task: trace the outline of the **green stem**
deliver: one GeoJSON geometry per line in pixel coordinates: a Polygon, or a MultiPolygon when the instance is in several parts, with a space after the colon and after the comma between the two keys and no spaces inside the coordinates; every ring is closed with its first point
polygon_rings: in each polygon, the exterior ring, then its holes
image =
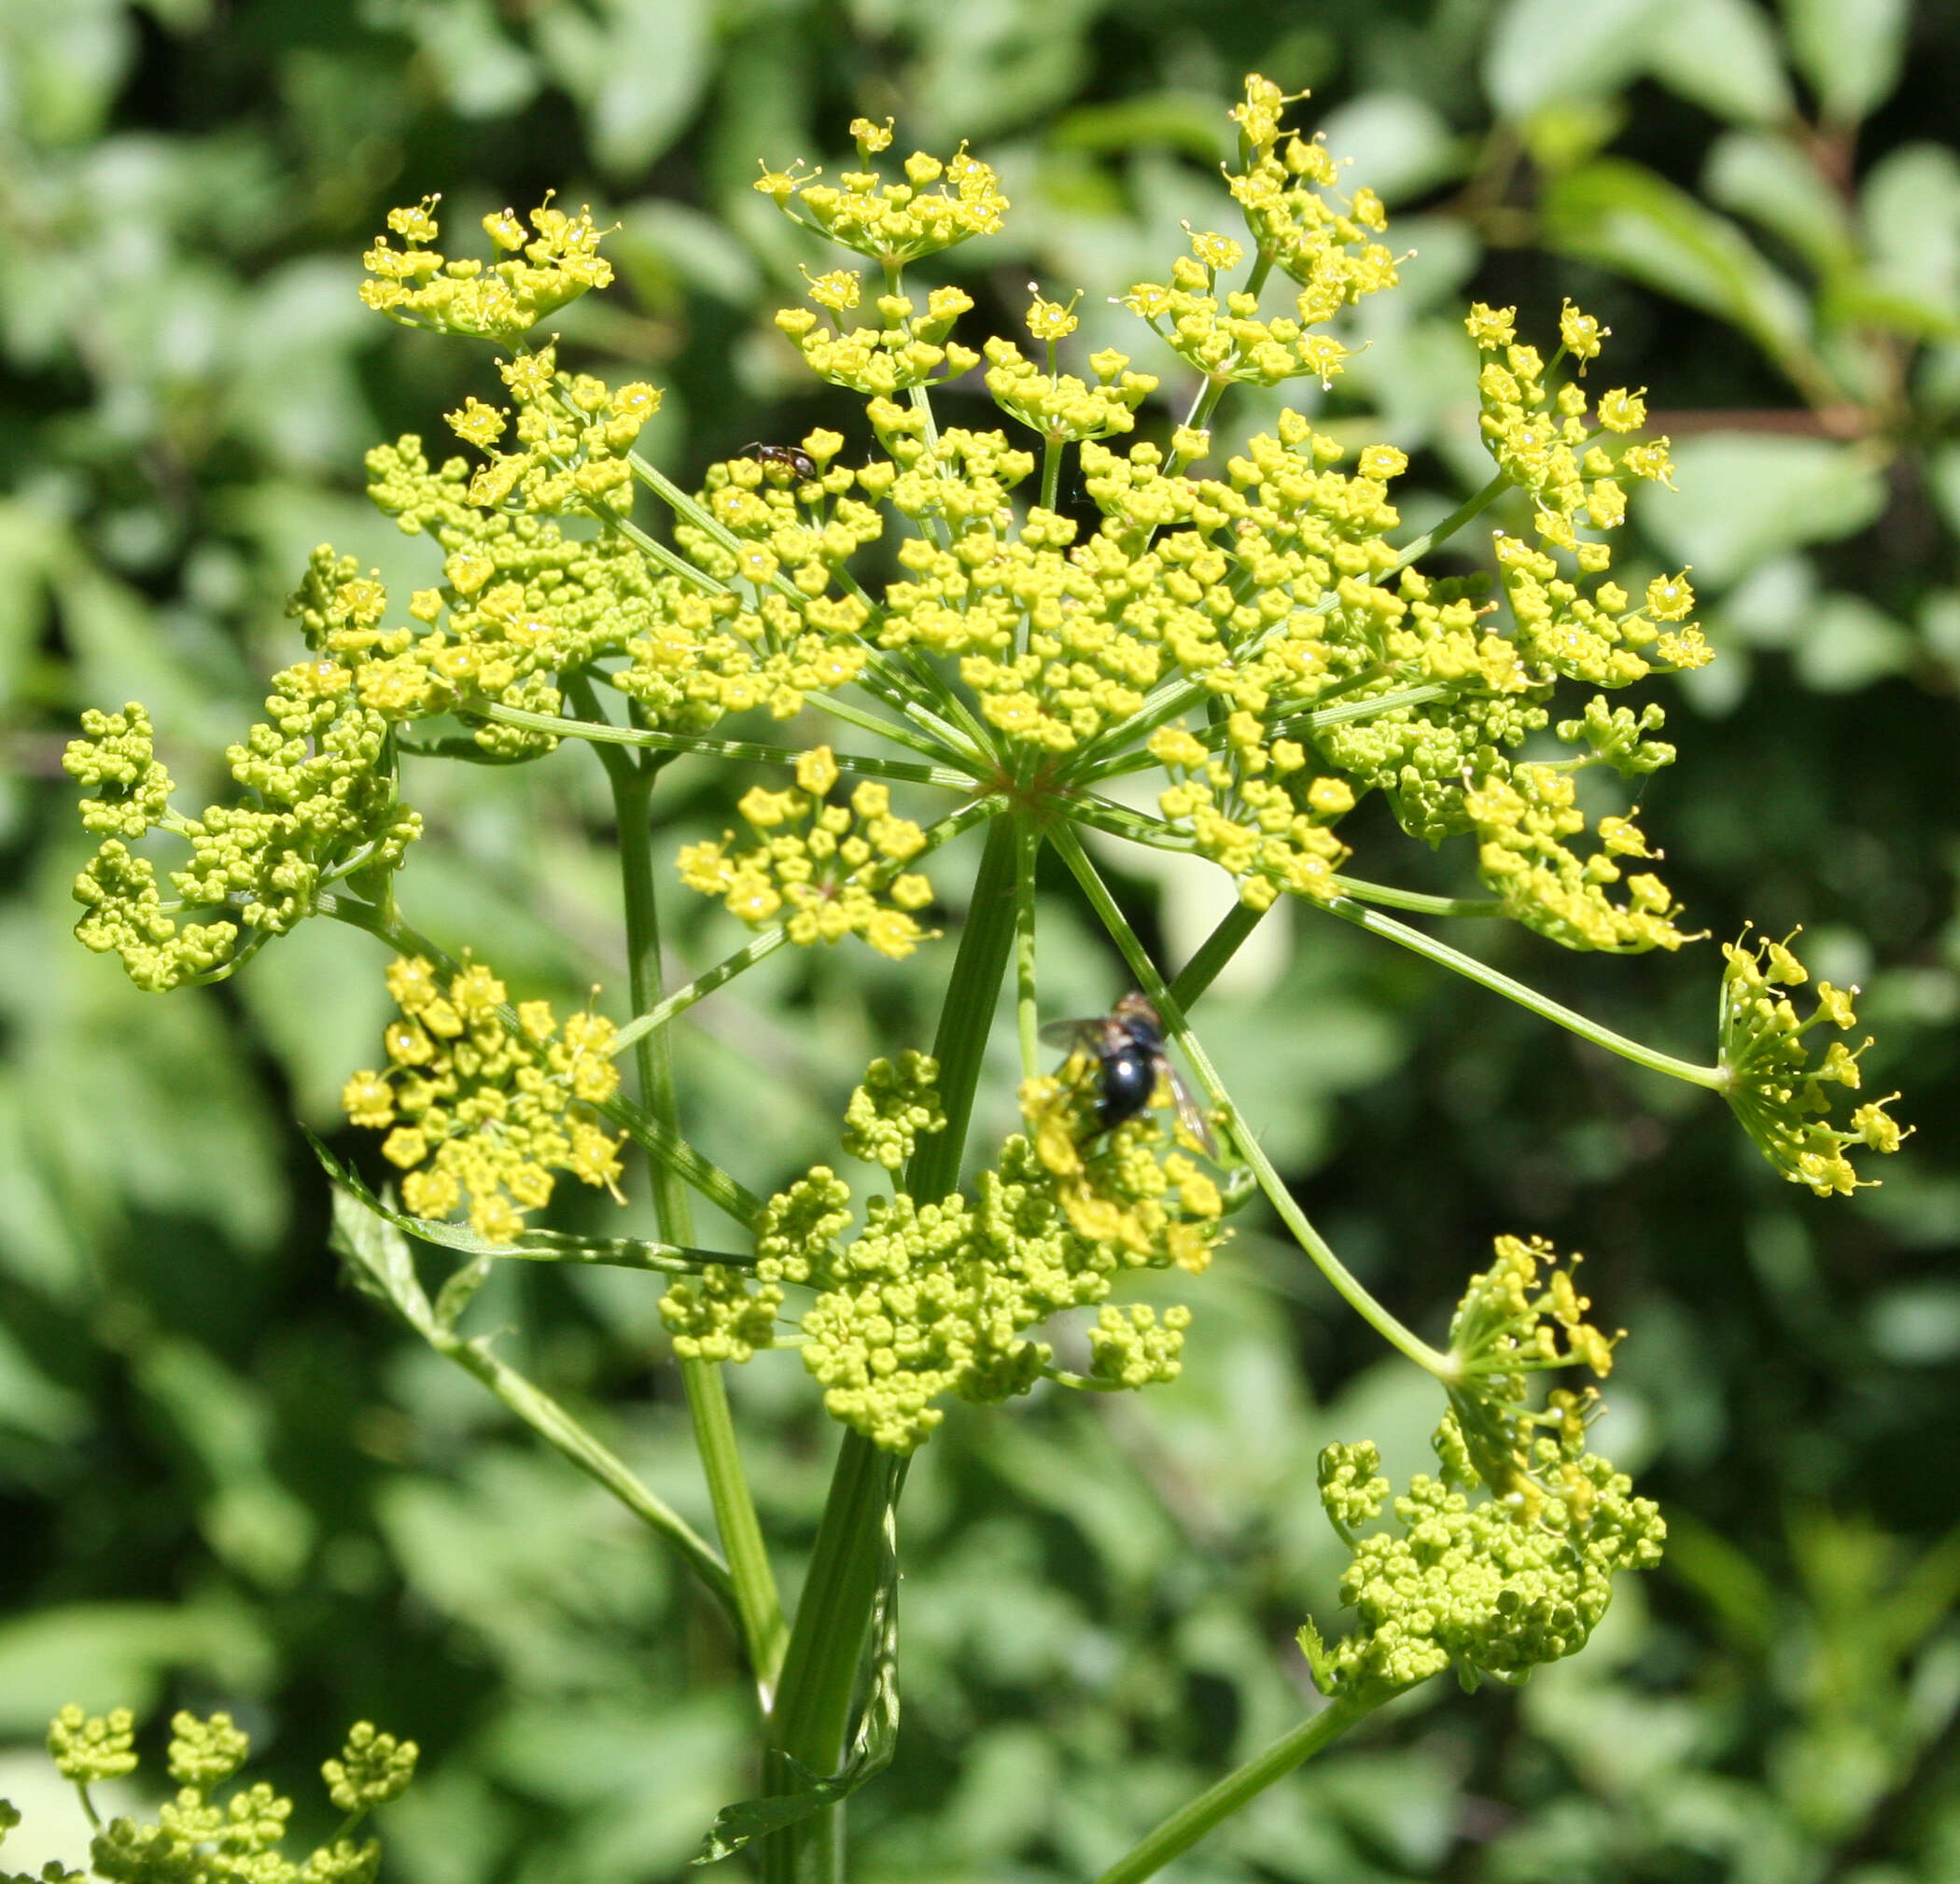
{"type": "Polygon", "coordinates": [[[1337,1699],[1177,1811],[1096,1879],[1094,1884],[1141,1884],[1208,1835],[1215,1826],[1245,1807],[1253,1798],[1344,1734],[1379,1703],[1337,1699]]]}
{"type": "MultiPolygon", "coordinates": [[[[764,1767],[764,1785],[776,1792],[793,1788],[792,1759],[807,1770],[829,1775],[839,1764],[878,1578],[883,1522],[902,1481],[903,1462],[849,1429],[845,1433],[783,1668],[764,1767]]],[[[938,1201],[956,1188],[973,1102],[1002,974],[1014,944],[1016,836],[1014,819],[1001,816],[991,825],[934,1040],[946,1127],[922,1142],[908,1165],[903,1187],[920,1205],[938,1201]]],[[[842,1807],[830,1807],[766,1840],[762,1857],[763,1884],[838,1884],[842,1877],[842,1807]]]]}
{"type": "Polygon", "coordinates": [[[907,747],[937,762],[951,759],[961,766],[982,767],[984,755],[972,742],[936,719],[933,724],[944,729],[947,736],[923,731],[918,726],[893,721],[845,703],[829,693],[809,693],[805,696],[806,704],[819,707],[848,724],[907,747]]]}
{"type": "Polygon", "coordinates": [[[1721,1066],[1704,1066],[1659,1052],[1600,1025],[1481,962],[1411,928],[1342,897],[1313,905],[1448,968],[1607,1051],[1645,1068],[1715,1092],[1725,1093],[1730,1081],[1721,1066]]]}
{"type": "Polygon", "coordinates": [[[1169,992],[1176,1004],[1186,1012],[1203,995],[1259,924],[1265,913],[1239,901],[1225,914],[1171,983],[1169,992]]]}
{"type": "MultiPolygon", "coordinates": [[[[788,1634],[753,1500],[749,1492],[719,1363],[693,1359],[680,1363],[696,1439],[734,1586],[743,1639],[765,1714],[772,1703],[788,1634]]],[[[617,816],[632,1004],[636,1016],[647,1012],[662,999],[660,942],[649,802],[660,764],[638,765],[617,747],[599,747],[612,788],[617,816]]],[[[642,1034],[633,1048],[643,1106],[656,1121],[678,1130],[678,1111],[669,1034],[654,1027],[642,1034]]],[[[693,1241],[691,1203],[673,1168],[651,1157],[647,1160],[657,1223],[664,1239],[681,1245],[693,1241]]]]}
{"type": "Polygon", "coordinates": [[[1024,1081],[1039,1073],[1039,1020],[1036,954],[1036,871],[1043,835],[1031,820],[1017,826],[1016,869],[1015,894],[1017,1036],[1024,1081]]]}
{"type": "Polygon", "coordinates": [[[616,1032],[609,1051],[613,1056],[634,1045],[645,1035],[657,1030],[740,973],[769,956],[790,941],[787,928],[779,925],[757,936],[753,941],[661,1000],[616,1032]]]}
{"type": "Polygon", "coordinates": [[[609,1492],[624,1507],[677,1548],[713,1596],[739,1635],[744,1626],[738,1596],[728,1566],[711,1545],[647,1486],[613,1454],[548,1395],[494,1354],[486,1341],[468,1339],[438,1326],[420,1331],[437,1351],[479,1380],[501,1403],[569,1461],[609,1492]]]}
{"type": "MultiPolygon", "coordinates": [[[[793,766],[804,754],[802,750],[752,742],[712,739],[538,713],[494,704],[480,708],[477,717],[511,726],[560,737],[674,754],[687,753],[733,760],[793,766]]],[[[975,781],[969,773],[943,766],[833,752],[833,761],[842,773],[969,790],[975,781]]]]}
{"type": "Polygon", "coordinates": [[[1361,902],[1403,909],[1421,914],[1466,918],[1493,918],[1505,914],[1504,903],[1497,899],[1459,899],[1430,895],[1336,874],[1331,878],[1346,897],[1361,902]]]}
{"type": "Polygon", "coordinates": [[[1117,943],[1143,992],[1156,1008],[1165,1031],[1183,1051],[1208,1098],[1225,1116],[1233,1141],[1281,1219],[1344,1301],[1395,1349],[1442,1380],[1453,1377],[1451,1357],[1428,1346],[1390,1314],[1346,1267],[1302,1212],[1228,1093],[1189,1025],[1183,1009],[1151,960],[1070,827],[1058,825],[1051,840],[1074,874],[1109,934],[1117,943]]]}
{"type": "Polygon", "coordinates": [[[1396,561],[1381,575],[1373,579],[1379,583],[1416,562],[1437,545],[1447,540],[1497,499],[1512,484],[1508,474],[1501,470],[1431,530],[1416,537],[1398,552],[1396,561]]]}
{"type": "Polygon", "coordinates": [[[1057,509],[1063,446],[1062,440],[1056,437],[1046,437],[1044,440],[1040,500],[1040,507],[1052,512],[1057,509]]]}

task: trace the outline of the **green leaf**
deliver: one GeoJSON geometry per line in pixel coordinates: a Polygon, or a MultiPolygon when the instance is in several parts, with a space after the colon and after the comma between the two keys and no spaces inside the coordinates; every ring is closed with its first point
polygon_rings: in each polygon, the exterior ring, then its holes
{"type": "Polygon", "coordinates": [[[585,110],[590,151],[602,169],[616,176],[632,176],[667,149],[691,115],[708,76],[711,12],[694,0],[604,0],[593,10],[560,6],[539,8],[533,16],[537,48],[546,64],[585,110]]]}
{"type": "Polygon", "coordinates": [[[427,0],[427,4],[401,7],[397,25],[412,34],[440,90],[454,111],[464,119],[497,119],[518,111],[537,92],[541,79],[535,62],[503,35],[490,0],[427,0]]]}
{"type": "Polygon", "coordinates": [[[487,1256],[479,1256],[455,1269],[444,1281],[432,1306],[437,1324],[444,1329],[452,1329],[492,1271],[492,1259],[487,1256]]]}
{"type": "Polygon", "coordinates": [[[1301,1626],[1296,1639],[1309,1665],[1316,1688],[1323,1695],[1331,1697],[1334,1693],[1336,1670],[1333,1658],[1316,1625],[1309,1617],[1301,1626]]]}
{"type": "Polygon", "coordinates": [[[1060,116],[1045,140],[1051,148],[1125,153],[1150,147],[1167,147],[1208,165],[1221,162],[1230,154],[1231,139],[1212,94],[1167,91],[1128,97],[1119,101],[1079,105],[1060,116]]]}
{"type": "Polygon", "coordinates": [[[867,1694],[844,1765],[831,1778],[819,1778],[786,1754],[771,1754],[785,1764],[799,1783],[791,1793],[735,1803],[721,1808],[693,1863],[720,1862],[759,1837],[802,1821],[817,1810],[835,1805],[885,1770],[895,1752],[900,1711],[897,1668],[898,1630],[896,1594],[898,1578],[894,1507],[888,1502],[883,1518],[883,1549],[879,1584],[873,1600],[870,1632],[871,1676],[867,1694]]]}
{"type": "Polygon", "coordinates": [[[1943,146],[1915,142],[1888,153],[1872,170],[1861,188],[1859,207],[1870,250],[1870,281],[1878,295],[1894,297],[1921,314],[1925,325],[1918,329],[1930,337],[1953,338],[1960,329],[1960,159],[1943,146]]]}
{"type": "Polygon", "coordinates": [[[1781,0],[1793,61],[1816,97],[1827,124],[1855,126],[1892,92],[1897,83],[1910,18],[1909,0],[1781,0]]]}
{"type": "Polygon", "coordinates": [[[357,1289],[397,1310],[425,1339],[437,1331],[432,1310],[414,1269],[412,1253],[396,1218],[368,1193],[357,1179],[342,1168],[317,1138],[307,1133],[317,1157],[335,1180],[332,1191],[333,1223],[329,1246],[343,1259],[347,1275],[357,1289]]]}
{"type": "Polygon", "coordinates": [[[1484,64],[1485,89],[1500,115],[1519,122],[1545,106],[1580,96],[1598,97],[1619,90],[1645,63],[1651,19],[1663,8],[1663,0],[1593,0],[1589,5],[1573,5],[1567,0],[1511,0],[1492,31],[1484,64]]]}
{"type": "Polygon", "coordinates": [[[1671,563],[1691,565],[1697,587],[1719,591],[1786,551],[1807,543],[1838,540],[1864,528],[1883,511],[1887,501],[1883,470],[1869,449],[1816,439],[1712,434],[1681,441],[1673,451],[1677,494],[1654,485],[1643,486],[1633,500],[1637,520],[1671,563]]]}
{"type": "Polygon", "coordinates": [[[1856,259],[1855,239],[1841,199],[1795,143],[1786,137],[1757,133],[1731,133],[1716,141],[1703,173],[1703,188],[1714,202],[1747,218],[1781,239],[1822,273],[1850,267],[1856,259]]]}
{"type": "Polygon", "coordinates": [[[97,1712],[123,1704],[143,1714],[160,1698],[172,1669],[194,1669],[218,1692],[260,1692],[275,1655],[250,1612],[230,1598],[189,1605],[178,1602],[71,1603],[35,1611],[0,1626],[0,1733],[11,1739],[38,1739],[55,1711],[71,1699],[97,1712]]]}
{"type": "Polygon", "coordinates": [[[1567,254],[1612,269],[1733,324],[1782,362],[1804,348],[1810,318],[1804,298],[1732,224],[1653,172],[1626,160],[1606,157],[1555,180],[1546,193],[1543,211],[1548,243],[1567,254]]]}
{"type": "Polygon", "coordinates": [[[1815,692],[1845,692],[1855,691],[1911,665],[1918,645],[1911,632],[1860,597],[1846,593],[1826,595],[1798,635],[1792,655],[1799,677],[1815,692]]]}
{"type": "Polygon", "coordinates": [[[1647,64],[1654,77],[1672,91],[1733,122],[1765,126],[1789,118],[1795,105],[1773,31],[1761,10],[1749,0],[1678,0],[1665,11],[1650,39],[1647,64]]]}

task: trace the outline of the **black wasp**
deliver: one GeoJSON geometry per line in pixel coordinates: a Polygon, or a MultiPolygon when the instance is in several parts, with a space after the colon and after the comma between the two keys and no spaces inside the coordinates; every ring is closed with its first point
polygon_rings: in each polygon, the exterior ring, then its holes
{"type": "Polygon", "coordinates": [[[742,448],[764,466],[775,465],[789,470],[794,477],[805,481],[814,481],[818,475],[816,464],[807,453],[799,447],[755,441],[742,448]]]}
{"type": "Polygon", "coordinates": [[[1054,1021],[1042,1026],[1041,1038],[1049,1044],[1066,1046],[1095,1058],[1100,1078],[1096,1117],[1101,1129],[1111,1130],[1142,1112],[1151,1103],[1160,1081],[1169,1085],[1181,1126],[1209,1157],[1217,1158],[1217,1148],[1207,1119],[1166,1054],[1161,1021],[1153,1004],[1139,993],[1121,996],[1108,1016],[1054,1021]]]}

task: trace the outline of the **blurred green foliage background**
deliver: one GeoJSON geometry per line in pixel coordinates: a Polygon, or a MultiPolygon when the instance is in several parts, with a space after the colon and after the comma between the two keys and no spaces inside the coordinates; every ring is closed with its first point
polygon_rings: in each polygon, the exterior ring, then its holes
{"type": "MultiPolygon", "coordinates": [[[[749,440],[862,420],[812,387],[768,317],[799,295],[803,240],[749,187],[756,161],[847,152],[854,113],[900,115],[901,148],[973,138],[1016,204],[1003,233],[947,258],[1004,323],[1024,286],[1085,290],[1086,342],[1163,369],[1106,296],[1162,272],[1186,218],[1230,227],[1216,166],[1239,75],[1290,88],[1418,252],[1316,422],[1355,443],[1386,439],[1417,457],[1406,514],[1419,527],[1481,478],[1463,300],[1515,302],[1547,335],[1565,293],[1614,328],[1608,383],[1646,384],[1683,493],[1646,492],[1629,574],[1691,565],[1719,659],[1670,704],[1682,760],[1649,787],[1645,821],[1715,938],[1806,923],[1818,971],[1865,984],[1869,1081],[1920,1125],[1882,1190],[1826,1206],[1779,1182],[1725,1115],[1309,912],[1274,915],[1201,1016],[1245,1109],[1348,1260],[1432,1333],[1496,1230],[1588,1252],[1592,1293],[1630,1331],[1602,1444],[1659,1497],[1675,1529],[1668,1561],[1579,1658],[1514,1694],[1429,1690],[1308,1771],[1178,1867],[1179,1878],[1586,1880],[1960,1880],[1960,12],[1908,0],[0,0],[0,1793],[31,1807],[8,1859],[79,1849],[35,1745],[49,1714],[228,1705],[319,1807],[310,1770],[358,1715],[424,1745],[427,1778],[393,1813],[390,1874],[420,1884],[633,1884],[678,1874],[716,1807],[745,1791],[743,1704],[725,1639],[662,1556],[597,1491],[335,1281],[324,1188],[292,1121],[335,1130],[339,1082],[371,1055],[384,1012],[380,946],[324,922],[269,948],[233,984],[161,999],[138,995],[67,936],[82,844],[57,760],[83,705],[141,697],[189,799],[298,643],[282,619],[307,551],[320,540],[428,580],[360,493],[360,452],[413,428],[431,437],[488,362],[463,345],[389,328],[354,300],[358,254],[388,206],[441,190],[451,225],[556,188],[593,202],[623,279],[559,321],[568,358],[666,390],[642,447],[682,481],[749,440]]],[[[956,1410],[913,1472],[903,1510],[905,1726],[896,1765],[851,1807],[864,1879],[1069,1878],[1093,1874],[1138,1831],[1297,1715],[1306,1675],[1289,1637],[1339,1562],[1312,1495],[1318,1446],[1369,1434],[1417,1464],[1436,1409],[1428,1383],[1386,1359],[1301,1259],[1248,1231],[1198,1296],[1184,1377],[1138,1402],[956,1410]]],[[[416,790],[432,835],[405,880],[413,919],[485,953],[527,994],[624,982],[597,767],[568,751],[544,768],[432,776],[416,790]]],[[[693,1014],[680,1048],[690,1132],[760,1189],[828,1149],[849,1084],[871,1053],[922,1042],[949,956],[777,957],[693,1014]]],[[[657,1282],[620,1272],[505,1276],[509,1352],[707,1523],[655,1302],[657,1282]]],[[[1626,1030],[1705,1058],[1719,962],[1569,957],[1522,933],[1451,937],[1626,1030]]],[[[791,1356],[734,1380],[773,1529],[805,1547],[835,1439],[791,1356]]],[[[1059,883],[1044,914],[1045,998],[1093,1012],[1124,984],[1059,883]]],[[[1219,912],[1201,875],[1122,878],[1174,962],[1219,912]]],[[[676,841],[720,830],[730,780],[676,766],[663,787],[676,841]]],[[[730,945],[728,920],[686,911],[673,944],[684,969],[730,945]]],[[[1464,882],[1463,857],[1391,854],[1418,886],[1464,882]]],[[[992,423],[977,385],[945,398],[956,420],[992,423]]]]}

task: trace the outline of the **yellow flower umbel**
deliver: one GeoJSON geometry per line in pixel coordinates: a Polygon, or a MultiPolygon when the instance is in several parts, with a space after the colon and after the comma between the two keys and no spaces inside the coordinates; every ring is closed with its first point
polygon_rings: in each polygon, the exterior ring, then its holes
{"type": "Polygon", "coordinates": [[[859,277],[849,271],[836,271],[814,280],[810,298],[831,314],[828,329],[807,307],[779,310],[774,324],[797,345],[810,370],[822,379],[870,397],[889,398],[894,392],[935,385],[971,370],[980,356],[949,338],[956,320],[973,306],[971,297],[958,287],[943,286],[930,290],[922,314],[911,297],[893,290],[878,296],[874,305],[882,325],[842,328],[836,314],[859,304],[859,277]]]}
{"type": "Polygon", "coordinates": [[[483,225],[502,258],[487,266],[480,259],[447,260],[431,247],[439,233],[432,195],[416,207],[392,210],[387,218],[389,230],[403,240],[403,249],[392,248],[384,234],[362,258],[371,278],[360,286],[364,303],[400,324],[512,343],[538,323],[591,288],[607,286],[612,278],[611,265],[597,254],[601,233],[585,208],[573,217],[544,203],[530,212],[531,236],[511,209],[484,217],[483,225]]]}
{"type": "Polygon", "coordinates": [[[1045,300],[1037,294],[1027,318],[1031,334],[1047,344],[1047,372],[1023,356],[1013,340],[998,336],[986,341],[983,350],[990,365],[985,383],[997,406],[1053,444],[1078,443],[1132,430],[1137,409],[1159,384],[1156,376],[1130,371],[1128,356],[1113,348],[1092,355],[1088,363],[1098,378],[1094,386],[1058,370],[1057,344],[1077,326],[1071,308],[1045,300]]]}
{"type": "MultiPolygon", "coordinates": [[[[1099,1069],[1092,1055],[1078,1049],[1057,1074],[1024,1081],[1018,1096],[1035,1157],[1053,1183],[1062,1209],[1078,1235],[1122,1249],[1129,1257],[1158,1266],[1171,1263],[1194,1275],[1203,1272],[1229,1233],[1222,1223],[1223,1199],[1215,1182],[1149,1114],[1170,1104],[1170,1094],[1161,1082],[1147,1111],[1105,1132],[1097,1116],[1099,1069]]],[[[1179,1129],[1178,1138],[1198,1150],[1179,1129]]]]}
{"type": "Polygon", "coordinates": [[[1723,945],[1727,959],[1719,1007],[1719,1063],[1726,1079],[1724,1095],[1750,1137],[1789,1181],[1803,1183],[1818,1195],[1845,1194],[1874,1180],[1858,1179],[1848,1153],[1858,1145],[1886,1155],[1897,1151],[1907,1134],[1884,1110],[1899,1095],[1862,1104],[1851,1112],[1848,1130],[1835,1125],[1829,1117],[1832,1085],[1855,1092],[1862,1082],[1858,1061],[1869,1040],[1854,1049],[1835,1039],[1817,1061],[1804,1037],[1824,1023],[1848,1033],[1856,1024],[1851,998],[1858,992],[1818,984],[1815,1008],[1801,1019],[1789,997],[1777,990],[1805,984],[1810,973],[1788,945],[1795,935],[1779,943],[1764,938],[1752,946],[1745,942],[1723,945]]]}
{"type": "MultiPolygon", "coordinates": [[[[993,169],[969,155],[963,144],[949,160],[915,151],[903,163],[903,181],[889,181],[872,167],[841,174],[841,188],[816,183],[818,173],[771,172],[766,168],[754,186],[797,221],[891,270],[980,234],[997,231],[1008,204],[993,169]]],[[[854,126],[862,161],[889,147],[891,134],[858,120],[854,126]]]]}
{"type": "Polygon", "coordinates": [[[1286,96],[1274,83],[1254,73],[1246,78],[1244,102],[1230,113],[1239,129],[1240,170],[1225,177],[1256,247],[1302,286],[1298,308],[1303,323],[1325,321],[1342,306],[1397,284],[1394,258],[1374,237],[1386,229],[1386,214],[1379,194],[1364,186],[1344,199],[1335,191],[1341,167],[1320,142],[1282,132],[1281,119],[1285,105],[1308,95],[1286,96]]]}
{"type": "Polygon", "coordinates": [[[418,1217],[441,1218],[465,1206],[472,1227],[491,1241],[507,1242],[524,1228],[524,1214],[549,1203],[557,1169],[618,1195],[620,1143],[598,1125],[595,1109],[615,1094],[620,1075],[609,1056],[615,1027],[590,1012],[572,1014],[561,1028],[548,1002],[535,999],[508,1011],[505,985],[483,964],[469,965],[442,984],[427,959],[398,958],[387,970],[388,987],[401,1013],[385,1030],[386,1068],[356,1072],[343,1090],[343,1105],[354,1124],[388,1132],[383,1153],[405,1173],[400,1188],[407,1209],[418,1217]]]}
{"type": "Polygon", "coordinates": [[[1315,327],[1330,319],[1349,299],[1394,284],[1394,270],[1382,250],[1380,263],[1337,271],[1340,278],[1302,289],[1295,298],[1296,315],[1262,317],[1258,293],[1250,289],[1219,291],[1218,276],[1241,262],[1245,251],[1237,242],[1213,232],[1194,232],[1190,238],[1193,254],[1174,260],[1169,283],[1138,283],[1121,303],[1144,320],[1176,356],[1211,382],[1272,386],[1293,378],[1312,377],[1328,385],[1349,357],[1349,349],[1315,327]]]}
{"type": "MultiPolygon", "coordinates": [[[[791,1287],[817,1291],[800,1318],[800,1359],[824,1388],[827,1411],[887,1450],[910,1454],[943,1421],[942,1394],[987,1404],[1025,1392],[1052,1369],[1053,1347],[1028,1334],[1064,1309],[1097,1311],[1086,1333],[1094,1385],[1134,1389],[1177,1377],[1189,1310],[1110,1300],[1121,1276],[1137,1269],[1203,1268],[1224,1235],[1217,1189],[1147,1118],[1127,1122],[1088,1159],[1077,1152],[1072,1128],[1096,1129],[1082,1103],[1086,1090],[1049,1079],[1023,1088],[1023,1108],[1033,1134],[1008,1137],[994,1166],[979,1173],[973,1191],[921,1207],[903,1190],[869,1200],[864,1224],[852,1235],[851,1188],[828,1166],[816,1166],[768,1203],[758,1224],[754,1270],[710,1266],[702,1277],[675,1281],[660,1305],[680,1356],[744,1361],[772,1343],[777,1316],[791,1287]]],[[[907,1053],[895,1063],[875,1061],[849,1103],[843,1149],[894,1174],[926,1137],[945,1128],[933,1059],[907,1053]]]]}
{"type": "Polygon", "coordinates": [[[736,807],[761,841],[748,850],[730,852],[732,835],[682,847],[677,863],[687,886],[721,900],[729,912],[758,929],[782,916],[791,941],[800,945],[834,943],[852,934],[891,959],[903,959],[938,932],[923,930],[912,913],[930,904],[934,893],[926,876],[902,868],[925,848],[925,834],[915,821],[891,815],[889,787],[871,779],[859,783],[847,805],[823,801],[839,775],[829,747],[819,747],[797,761],[797,790],[771,791],[758,786],[745,795],[736,807]]]}
{"type": "Polygon", "coordinates": [[[1373,1703],[1450,1668],[1467,1689],[1488,1677],[1512,1682],[1582,1648],[1608,1608],[1617,1573],[1659,1563],[1667,1529],[1653,1500],[1633,1496],[1631,1480],[1587,1445],[1596,1394],[1554,1390],[1542,1412],[1533,1410],[1527,1391],[1531,1374],[1576,1364],[1605,1374],[1613,1344],[1583,1319],[1589,1305],[1546,1243],[1500,1236],[1493,1267],[1474,1277],[1452,1322],[1450,1410],[1432,1439],[1441,1472],[1416,1475],[1393,1500],[1374,1444],[1335,1444],[1322,1453],[1319,1476],[1323,1511],[1353,1556],[1340,1584],[1341,1603],[1358,1618],[1354,1633],[1326,1641],[1310,1621],[1299,1635],[1318,1685],[1327,1696],[1373,1703]]]}
{"type": "Polygon", "coordinates": [[[1615,1341],[1584,1319],[1591,1303],[1573,1284],[1578,1255],[1563,1264],[1547,1241],[1502,1235],[1494,1240],[1495,1263],[1474,1277],[1452,1319],[1449,1347],[1451,1409],[1469,1472],[1508,1504],[1521,1523],[1544,1518],[1549,1501],[1563,1500],[1583,1516],[1591,1494],[1575,1464],[1584,1451],[1584,1428],[1599,1408],[1596,1389],[1553,1390],[1542,1410],[1532,1407],[1528,1388],[1531,1375],[1580,1365],[1603,1379],[1611,1370],[1615,1341]]]}

